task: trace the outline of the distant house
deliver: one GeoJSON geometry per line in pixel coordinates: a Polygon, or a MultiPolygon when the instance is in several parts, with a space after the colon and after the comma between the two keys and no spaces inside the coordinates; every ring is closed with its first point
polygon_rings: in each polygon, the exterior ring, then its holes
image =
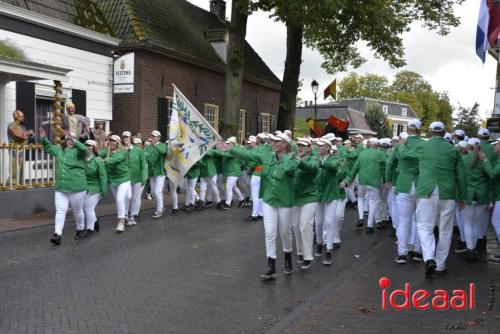
{"type": "MultiPolygon", "coordinates": [[[[344,120],[348,117],[349,123],[348,131],[349,135],[360,134],[370,137],[376,135],[376,132],[372,131],[364,118],[363,113],[348,107],[348,106],[340,104],[321,104],[317,106],[317,121],[327,121],[330,116],[334,116],[339,119],[344,120]]],[[[296,118],[314,118],[314,106],[308,104],[308,106],[296,108],[296,118]]]]}
{"type": "Polygon", "coordinates": [[[380,105],[393,127],[393,135],[396,136],[407,129],[407,125],[410,120],[418,117],[409,105],[405,103],[387,101],[362,97],[364,98],[358,98],[344,99],[339,101],[338,104],[345,106],[363,113],[366,112],[371,104],[376,104],[380,105]]]}

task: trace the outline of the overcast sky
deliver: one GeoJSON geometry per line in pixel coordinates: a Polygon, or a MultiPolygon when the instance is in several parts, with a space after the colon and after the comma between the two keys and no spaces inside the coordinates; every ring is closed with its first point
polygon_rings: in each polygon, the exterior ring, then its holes
{"type": "MultiPolygon", "coordinates": [[[[459,103],[466,107],[470,107],[477,101],[480,105],[480,109],[483,116],[493,109],[496,62],[493,57],[488,55],[484,66],[475,53],[475,38],[479,4],[479,0],[468,0],[456,8],[456,14],[462,19],[459,27],[452,29],[450,34],[446,36],[440,36],[434,32],[430,32],[416,23],[411,31],[403,35],[407,64],[404,68],[393,69],[381,60],[375,59],[370,49],[364,46],[360,49],[362,54],[368,61],[362,66],[354,71],[361,74],[368,73],[374,73],[387,76],[391,80],[396,72],[403,70],[410,70],[421,74],[432,86],[436,91],[448,91],[452,104],[456,107],[459,103]]],[[[249,18],[247,29],[247,40],[277,76],[282,79],[286,52],[286,29],[284,25],[269,18],[267,13],[260,12],[252,14],[249,18]]],[[[310,88],[310,83],[313,78],[320,82],[320,92],[334,79],[341,80],[348,73],[327,74],[325,70],[321,68],[322,58],[317,51],[304,48],[300,78],[304,80],[304,86],[299,95],[302,99],[313,100],[314,96],[310,88]]],[[[187,0],[203,8],[209,10],[209,0],[187,0]]],[[[229,2],[226,16],[230,17],[230,0],[229,2]]],[[[324,102],[321,95],[317,103],[324,102]]]]}

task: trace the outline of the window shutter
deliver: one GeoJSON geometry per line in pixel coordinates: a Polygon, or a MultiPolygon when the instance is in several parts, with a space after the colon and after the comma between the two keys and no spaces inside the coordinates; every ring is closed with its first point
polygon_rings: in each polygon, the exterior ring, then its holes
{"type": "Polygon", "coordinates": [[[244,128],[245,136],[246,137],[247,137],[252,134],[252,123],[251,125],[252,116],[251,118],[252,114],[251,113],[247,111],[246,113],[245,130],[244,128]]]}
{"type": "Polygon", "coordinates": [[[160,131],[162,135],[161,140],[162,141],[166,141],[168,137],[168,128],[169,124],[168,119],[169,119],[168,110],[168,99],[164,97],[158,97],[158,118],[157,122],[158,126],[158,131],[160,131]]]}
{"type": "MultiPolygon", "coordinates": [[[[16,81],[16,108],[24,113],[25,117],[25,125],[27,129],[35,129],[35,84],[31,82],[21,81],[16,81]]],[[[35,130],[38,131],[38,129],[35,130]]]]}
{"type": "Polygon", "coordinates": [[[263,114],[259,113],[257,115],[257,132],[260,133],[262,132],[262,115],[263,114]]]}
{"type": "Polygon", "coordinates": [[[86,91],[84,90],[72,89],[72,102],[75,104],[76,108],[76,113],[85,116],[87,115],[86,110],[86,106],[87,100],[86,91]]]}

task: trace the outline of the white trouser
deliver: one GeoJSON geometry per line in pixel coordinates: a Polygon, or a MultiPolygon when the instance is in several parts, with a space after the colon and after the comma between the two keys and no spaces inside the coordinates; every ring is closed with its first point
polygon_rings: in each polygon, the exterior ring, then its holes
{"type": "Polygon", "coordinates": [[[97,219],[95,211],[95,208],[102,197],[101,194],[97,193],[88,193],[88,191],[85,195],[84,204],[85,215],[86,217],[87,229],[92,230],[94,230],[94,226],[97,219]]]}
{"type": "Polygon", "coordinates": [[[335,216],[334,230],[333,239],[333,243],[341,243],[340,233],[341,231],[344,220],[345,213],[345,209],[347,202],[347,198],[343,199],[339,199],[337,204],[335,216]]]}
{"type": "Polygon", "coordinates": [[[460,241],[465,242],[464,226],[463,221],[462,214],[462,210],[457,207],[455,211],[455,221],[457,226],[458,226],[460,234],[460,241]]]}
{"type": "Polygon", "coordinates": [[[227,176],[229,177],[226,177],[226,201],[225,203],[229,206],[231,206],[233,197],[233,190],[236,195],[239,201],[242,201],[244,198],[236,184],[238,177],[231,176],[227,176]]]}
{"type": "Polygon", "coordinates": [[[127,213],[129,209],[130,211],[130,216],[138,216],[139,214],[140,209],[141,205],[141,198],[144,187],[145,186],[140,183],[135,183],[130,185],[130,192],[127,198],[126,209],[127,207],[127,213]]]}
{"type": "Polygon", "coordinates": [[[357,202],[357,199],[354,191],[354,187],[355,185],[353,181],[346,189],[346,194],[348,199],[353,203],[357,202]]]}
{"type": "Polygon", "coordinates": [[[379,194],[380,198],[379,209],[377,210],[376,219],[377,222],[387,221],[389,219],[389,215],[388,198],[389,190],[382,182],[382,184],[379,188],[379,194]]]}
{"type": "Polygon", "coordinates": [[[200,179],[200,200],[204,202],[206,199],[206,195],[207,189],[209,189],[211,193],[212,199],[213,201],[215,198],[215,203],[219,203],[221,201],[219,193],[217,186],[217,176],[215,175],[211,177],[205,177],[200,179]]]}
{"type": "Polygon", "coordinates": [[[370,186],[366,186],[366,201],[368,201],[368,219],[367,226],[369,227],[373,227],[375,220],[376,216],[378,215],[378,211],[380,207],[380,193],[379,188],[377,188],[370,186]]]}
{"type": "Polygon", "coordinates": [[[270,258],[276,259],[276,241],[279,225],[279,231],[281,238],[284,252],[292,252],[292,226],[291,221],[293,212],[293,208],[284,207],[276,208],[264,203],[263,206],[265,236],[266,250],[267,257],[270,258]]]}
{"type": "Polygon", "coordinates": [[[316,208],[319,203],[307,203],[307,204],[300,206],[294,208],[292,221],[295,237],[297,249],[297,255],[303,255],[304,260],[313,260],[313,254],[312,254],[314,234],[313,231],[314,217],[316,208]]]}
{"type": "MultiPolygon", "coordinates": [[[[156,212],[159,212],[163,210],[164,206],[163,190],[166,177],[165,175],[162,175],[158,176],[154,176],[150,177],[151,192],[154,198],[155,198],[156,206],[156,212]]],[[[172,192],[176,192],[175,188],[172,192]]]]}
{"type": "Polygon", "coordinates": [[[417,205],[417,201],[415,189],[415,185],[413,183],[411,188],[410,193],[398,193],[396,197],[396,204],[398,208],[399,218],[398,224],[396,232],[398,244],[398,255],[406,256],[408,252],[408,245],[410,241],[412,230],[412,222],[415,211],[417,205]]]}
{"type": "Polygon", "coordinates": [[[422,248],[424,261],[435,260],[438,270],[444,270],[446,259],[448,255],[453,231],[453,222],[456,206],[455,200],[440,200],[437,187],[429,198],[419,198],[417,201],[416,215],[418,232],[422,248]],[[439,240],[436,246],[433,232],[437,216],[439,219],[438,225],[439,231],[439,240]]]}
{"type": "Polygon", "coordinates": [[[392,227],[396,230],[398,225],[399,219],[399,213],[398,209],[396,191],[396,187],[392,186],[389,193],[389,211],[392,221],[392,227]]]}
{"type": "Polygon", "coordinates": [[[115,199],[117,210],[117,218],[120,219],[124,219],[126,216],[126,203],[131,200],[127,197],[131,194],[130,187],[131,186],[130,181],[128,181],[115,186],[111,185],[111,189],[115,199]]]}
{"type": "Polygon", "coordinates": [[[462,210],[463,228],[464,226],[465,241],[468,249],[472,250],[476,248],[477,239],[483,237],[481,234],[482,230],[481,221],[481,216],[486,209],[488,204],[479,205],[473,201],[471,205],[467,204],[465,206],[462,210]]]}
{"type": "Polygon", "coordinates": [[[197,178],[193,178],[195,179],[186,179],[186,195],[185,202],[186,206],[190,205],[194,205],[197,197],[195,193],[196,193],[195,187],[196,187],[197,178]]]}
{"type": "Polygon", "coordinates": [[[65,220],[69,205],[71,205],[75,219],[76,225],[77,230],[84,230],[84,216],[83,209],[86,191],[80,192],[65,192],[55,191],[55,207],[56,211],[55,216],[55,233],[61,236],[64,226],[65,220]]]}
{"type": "Polygon", "coordinates": [[[358,211],[359,219],[364,219],[364,215],[366,198],[367,191],[366,186],[360,185],[358,185],[358,211]]]}
{"type": "Polygon", "coordinates": [[[173,210],[174,209],[178,209],[178,201],[177,186],[173,184],[173,183],[169,178],[168,180],[168,185],[170,192],[169,192],[171,197],[173,210]]]}
{"type": "Polygon", "coordinates": [[[319,203],[316,210],[315,219],[316,240],[318,244],[326,243],[327,250],[333,250],[334,235],[336,227],[336,211],[338,200],[334,200],[332,201],[323,203],[319,203]]]}
{"type": "Polygon", "coordinates": [[[252,216],[254,217],[261,216],[263,215],[262,210],[262,200],[259,196],[261,178],[260,176],[252,175],[251,180],[251,184],[252,204],[253,202],[252,211],[252,216]]]}
{"type": "Polygon", "coordinates": [[[217,174],[217,185],[221,198],[225,198],[226,197],[225,190],[226,190],[225,187],[224,178],[223,174],[217,174]]]}
{"type": "Polygon", "coordinates": [[[418,234],[417,226],[416,221],[416,213],[414,210],[412,217],[411,235],[409,244],[413,245],[413,251],[415,252],[422,253],[420,238],[418,234]]]}
{"type": "Polygon", "coordinates": [[[249,197],[251,196],[250,187],[250,177],[247,171],[242,171],[237,183],[240,190],[244,197],[244,198],[249,197]]]}
{"type": "Polygon", "coordinates": [[[489,218],[488,205],[484,206],[484,210],[480,212],[479,217],[479,221],[480,223],[478,231],[478,238],[485,238],[486,236],[489,224],[489,218]]]}
{"type": "Polygon", "coordinates": [[[500,243],[500,201],[496,201],[495,204],[492,216],[492,224],[496,233],[497,239],[500,243]]]}

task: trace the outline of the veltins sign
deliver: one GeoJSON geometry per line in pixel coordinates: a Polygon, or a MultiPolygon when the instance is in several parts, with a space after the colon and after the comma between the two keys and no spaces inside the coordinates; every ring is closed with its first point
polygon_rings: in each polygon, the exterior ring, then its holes
{"type": "Polygon", "coordinates": [[[114,93],[134,93],[134,75],[135,53],[128,53],[114,61],[114,67],[113,71],[114,77],[114,93]]]}

